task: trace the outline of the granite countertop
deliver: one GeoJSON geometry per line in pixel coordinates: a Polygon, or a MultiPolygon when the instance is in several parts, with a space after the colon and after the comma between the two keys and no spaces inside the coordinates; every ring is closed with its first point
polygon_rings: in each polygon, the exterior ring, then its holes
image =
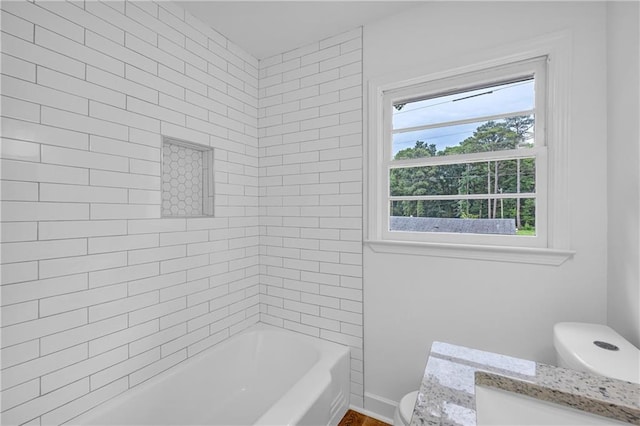
{"type": "Polygon", "coordinates": [[[502,355],[439,342],[433,342],[411,421],[412,426],[434,425],[449,426],[476,426],[475,395],[475,384],[504,390],[577,409],[640,426],[640,385],[502,355]]]}

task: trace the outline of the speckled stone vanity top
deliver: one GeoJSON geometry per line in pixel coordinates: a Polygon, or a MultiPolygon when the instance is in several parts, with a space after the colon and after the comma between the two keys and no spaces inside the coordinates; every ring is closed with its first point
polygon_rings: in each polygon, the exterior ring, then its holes
{"type": "Polygon", "coordinates": [[[433,342],[411,421],[412,426],[432,425],[453,426],[476,426],[475,395],[475,384],[510,391],[530,397],[570,407],[640,426],[640,385],[588,374],[553,366],[439,342],[433,342]]]}

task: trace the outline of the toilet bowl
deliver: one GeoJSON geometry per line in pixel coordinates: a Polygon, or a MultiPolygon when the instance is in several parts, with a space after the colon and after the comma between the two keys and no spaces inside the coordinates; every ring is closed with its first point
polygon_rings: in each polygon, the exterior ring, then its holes
{"type": "Polygon", "coordinates": [[[413,411],[417,397],[419,391],[414,391],[405,395],[401,400],[396,409],[394,414],[393,425],[396,426],[407,426],[410,424],[413,411]]]}
{"type": "Polygon", "coordinates": [[[582,371],[635,383],[640,383],[640,350],[633,345],[612,329],[604,325],[572,322],[563,322],[554,325],[554,345],[556,352],[557,363],[561,367],[582,371]]]}

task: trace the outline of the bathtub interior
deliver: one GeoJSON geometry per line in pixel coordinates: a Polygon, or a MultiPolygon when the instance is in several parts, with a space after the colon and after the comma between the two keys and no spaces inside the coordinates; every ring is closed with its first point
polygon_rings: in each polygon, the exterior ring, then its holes
{"type": "Polygon", "coordinates": [[[88,425],[122,425],[126,424],[147,425],[176,425],[213,424],[224,425],[279,424],[338,424],[331,420],[339,412],[344,413],[348,405],[349,385],[348,367],[349,357],[348,348],[262,324],[258,324],[244,332],[123,394],[85,414],[70,423],[88,425]]]}

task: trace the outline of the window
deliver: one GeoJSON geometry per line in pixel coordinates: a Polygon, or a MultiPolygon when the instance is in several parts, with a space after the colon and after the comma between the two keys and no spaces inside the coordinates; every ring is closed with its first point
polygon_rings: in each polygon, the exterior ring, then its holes
{"type": "MultiPolygon", "coordinates": [[[[545,234],[544,213],[545,177],[541,171],[545,170],[544,117],[545,111],[545,57],[494,69],[389,91],[384,94],[385,142],[384,163],[387,185],[388,223],[384,232],[390,238],[421,240],[428,234],[458,234],[444,237],[449,239],[460,237],[459,241],[478,241],[477,235],[494,239],[494,243],[508,243],[507,237],[522,237],[518,245],[540,245],[545,234]]],[[[443,237],[429,235],[430,239],[443,237]]]]}
{"type": "MultiPolygon", "coordinates": [[[[533,48],[483,63],[404,81],[372,80],[369,84],[369,131],[371,143],[369,147],[367,241],[374,247],[408,244],[413,249],[418,247],[481,252],[518,253],[522,261],[529,254],[562,258],[561,263],[572,254],[568,250],[566,173],[568,136],[566,107],[568,92],[568,56],[559,55],[566,46],[554,39],[554,47],[537,45],[533,48]]],[[[557,259],[546,259],[541,263],[554,263],[557,259]]],[[[488,258],[482,254],[469,257],[488,258]]]]}

